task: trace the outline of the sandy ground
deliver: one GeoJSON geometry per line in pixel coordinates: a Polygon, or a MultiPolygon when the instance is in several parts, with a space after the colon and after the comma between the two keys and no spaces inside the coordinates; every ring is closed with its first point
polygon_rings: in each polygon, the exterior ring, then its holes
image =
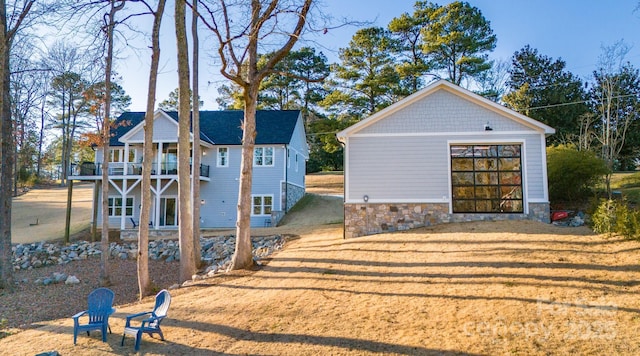
{"type": "Polygon", "coordinates": [[[344,179],[341,172],[329,172],[325,173],[307,174],[305,184],[306,184],[307,192],[318,194],[328,194],[330,195],[343,194],[344,188],[344,179]]]}
{"type": "MultiPolygon", "coordinates": [[[[262,355],[371,354],[473,354],[560,355],[577,354],[640,355],[640,301],[637,296],[640,291],[640,243],[593,235],[587,228],[562,228],[534,222],[484,222],[446,225],[405,232],[343,240],[341,225],[273,228],[301,234],[256,272],[239,272],[218,277],[172,292],[174,297],[165,326],[166,343],[145,336],[141,345],[143,355],[163,355],[258,354],[262,355]]],[[[76,347],[72,342],[72,322],[70,318],[39,323],[31,328],[0,340],[0,354],[29,355],[54,349],[63,354],[111,355],[133,353],[132,339],[119,346],[125,315],[152,307],[150,299],[147,303],[120,306],[111,323],[114,333],[102,344],[98,333],[80,337],[76,347]]]]}
{"type": "MultiPolygon", "coordinates": [[[[55,187],[51,188],[35,188],[25,194],[13,199],[12,206],[12,243],[28,243],[46,240],[56,240],[64,237],[67,197],[67,187],[55,187]]],[[[93,184],[80,184],[76,183],[73,190],[71,222],[70,234],[73,234],[89,227],[91,219],[92,210],[93,184]]]]}
{"type": "MultiPolygon", "coordinates": [[[[261,231],[286,234],[291,238],[285,248],[256,270],[228,273],[172,292],[173,301],[164,325],[165,342],[145,336],[141,345],[141,355],[358,355],[362,354],[439,355],[638,355],[640,327],[640,242],[594,235],[587,227],[565,228],[534,222],[482,222],[444,225],[399,233],[342,239],[342,225],[330,223],[302,225],[313,221],[308,215],[322,215],[312,208],[326,203],[325,212],[339,211],[341,202],[338,198],[331,209],[330,197],[318,197],[319,202],[291,215],[290,224],[261,231]]],[[[77,346],[72,343],[73,322],[70,318],[39,322],[0,341],[0,355],[31,355],[55,349],[62,355],[133,355],[133,340],[128,337],[124,346],[120,344],[125,315],[152,308],[152,298],[142,303],[120,305],[110,323],[114,333],[104,344],[97,332],[79,337],[77,346]]],[[[87,296],[69,295],[75,299],[87,296]]]]}

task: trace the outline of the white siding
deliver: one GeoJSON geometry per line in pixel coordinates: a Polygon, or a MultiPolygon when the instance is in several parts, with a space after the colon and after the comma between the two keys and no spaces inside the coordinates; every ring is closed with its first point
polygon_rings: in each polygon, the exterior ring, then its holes
{"type": "Polygon", "coordinates": [[[503,115],[454,94],[446,90],[438,90],[425,98],[406,107],[358,131],[355,135],[364,134],[422,133],[433,132],[474,132],[483,130],[486,123],[490,124],[494,131],[533,131],[532,129],[503,115]]]}
{"type": "MultiPolygon", "coordinates": [[[[161,141],[168,142],[177,142],[178,127],[176,122],[174,120],[163,115],[158,115],[154,121],[154,125],[153,140],[155,142],[161,141]]],[[[144,142],[144,130],[139,128],[129,139],[130,142],[144,142]]]]}
{"type": "Polygon", "coordinates": [[[474,135],[396,136],[352,137],[348,141],[347,158],[348,169],[346,196],[346,202],[362,202],[364,194],[368,196],[370,202],[450,202],[450,192],[449,143],[472,143],[518,143],[523,145],[523,172],[527,199],[541,201],[545,199],[544,190],[545,185],[542,166],[544,149],[541,145],[540,134],[515,136],[503,136],[482,134],[474,135]]]}
{"type": "Polygon", "coordinates": [[[305,186],[306,161],[309,153],[306,138],[304,132],[304,124],[300,115],[294,130],[290,144],[289,144],[290,162],[287,166],[286,170],[287,182],[300,186],[305,186]],[[297,171],[296,168],[296,158],[297,160],[297,171]]]}
{"type": "Polygon", "coordinates": [[[441,199],[448,194],[448,166],[447,141],[445,137],[426,138],[422,137],[379,137],[359,138],[350,138],[347,152],[348,176],[347,201],[362,201],[363,196],[367,195],[371,201],[408,201],[441,199]]]}

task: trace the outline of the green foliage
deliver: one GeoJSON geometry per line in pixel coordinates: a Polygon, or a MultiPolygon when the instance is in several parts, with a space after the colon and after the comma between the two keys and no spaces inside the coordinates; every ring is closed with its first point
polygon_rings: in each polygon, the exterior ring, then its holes
{"type": "MultiPolygon", "coordinates": [[[[167,111],[178,111],[179,87],[170,92],[168,98],[159,103],[158,106],[161,109],[167,111]]],[[[193,97],[191,89],[189,89],[190,103],[190,109],[193,109],[193,97]]],[[[198,96],[198,101],[200,108],[204,102],[198,96]]]]}
{"type": "Polygon", "coordinates": [[[565,202],[581,202],[586,200],[592,194],[593,189],[602,178],[608,171],[604,162],[591,152],[587,151],[579,151],[573,148],[565,146],[556,146],[547,148],[547,171],[549,183],[549,195],[552,203],[565,202]]]}
{"type": "Polygon", "coordinates": [[[491,65],[488,61],[488,56],[486,52],[492,51],[496,45],[497,39],[490,26],[490,22],[484,18],[480,10],[466,2],[456,1],[444,6],[440,6],[429,2],[421,1],[416,3],[417,10],[422,11],[429,17],[429,24],[423,28],[422,32],[424,44],[423,49],[432,59],[436,68],[446,70],[448,74],[448,79],[459,86],[463,79],[470,79],[489,69],[491,65]]]}
{"type": "Polygon", "coordinates": [[[339,131],[353,124],[353,121],[347,121],[325,118],[317,119],[310,123],[308,131],[308,140],[310,147],[310,157],[307,166],[307,173],[326,171],[343,170],[343,150],[342,146],[337,140],[335,134],[339,131]]]}
{"type": "Polygon", "coordinates": [[[512,58],[512,65],[509,71],[510,77],[507,83],[511,91],[504,96],[503,100],[507,106],[521,113],[555,128],[557,133],[549,138],[552,143],[566,142],[568,139],[572,140],[580,134],[580,117],[589,111],[588,105],[582,103],[587,99],[581,79],[566,70],[566,63],[560,59],[555,60],[549,57],[539,54],[537,50],[527,45],[519,51],[515,52],[512,58]],[[558,105],[571,102],[571,105],[558,105]]]}
{"type": "Polygon", "coordinates": [[[637,94],[640,90],[640,70],[636,69],[632,64],[628,62],[618,67],[603,69],[594,72],[595,82],[590,92],[593,109],[601,120],[594,120],[591,129],[596,132],[600,142],[608,143],[602,146],[603,157],[608,163],[612,170],[629,169],[634,169],[636,160],[640,153],[640,99],[637,94]]]}
{"type": "Polygon", "coordinates": [[[221,110],[244,110],[244,97],[242,92],[242,88],[237,84],[231,81],[229,85],[223,85],[217,88],[219,95],[216,99],[216,102],[221,110]]]}
{"type": "Polygon", "coordinates": [[[399,84],[400,78],[395,69],[395,64],[393,53],[397,46],[397,42],[391,38],[389,31],[378,27],[359,29],[352,38],[347,48],[340,49],[339,57],[342,63],[331,66],[334,78],[327,83],[330,92],[321,105],[336,117],[362,118],[383,109],[394,101],[399,93],[399,84]]]}
{"type": "MultiPolygon", "coordinates": [[[[325,94],[322,84],[330,72],[327,57],[321,52],[316,55],[315,48],[304,47],[299,50],[289,52],[273,69],[274,73],[267,76],[261,84],[258,101],[261,108],[282,110],[303,108],[307,111],[316,107],[319,101],[323,99],[325,94]]],[[[259,67],[273,56],[273,52],[260,57],[259,67]]]]}
{"type": "Polygon", "coordinates": [[[604,234],[611,236],[614,234],[618,234],[628,239],[640,239],[640,211],[636,210],[630,208],[626,201],[622,200],[617,200],[601,199],[591,217],[592,227],[596,233],[604,234]]]}
{"type": "Polygon", "coordinates": [[[391,35],[397,43],[396,52],[398,56],[396,68],[401,80],[400,89],[403,95],[408,95],[419,90],[424,84],[422,76],[426,74],[433,66],[427,55],[422,49],[424,45],[421,32],[423,28],[429,23],[429,17],[427,11],[421,11],[419,3],[416,3],[413,15],[405,13],[398,17],[392,19],[388,26],[391,35]]]}

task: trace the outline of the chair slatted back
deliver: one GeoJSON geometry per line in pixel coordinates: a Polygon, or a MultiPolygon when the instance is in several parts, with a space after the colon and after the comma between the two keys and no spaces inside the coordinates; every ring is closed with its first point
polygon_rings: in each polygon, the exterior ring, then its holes
{"type": "Polygon", "coordinates": [[[158,325],[162,319],[166,317],[168,312],[169,307],[171,302],[171,296],[167,290],[162,290],[155,296],[155,305],[151,315],[157,319],[149,325],[153,327],[158,325]]]}
{"type": "Polygon", "coordinates": [[[113,303],[114,297],[114,293],[110,289],[104,288],[98,288],[90,293],[88,297],[88,307],[89,323],[100,323],[108,317],[112,310],[113,303]]]}

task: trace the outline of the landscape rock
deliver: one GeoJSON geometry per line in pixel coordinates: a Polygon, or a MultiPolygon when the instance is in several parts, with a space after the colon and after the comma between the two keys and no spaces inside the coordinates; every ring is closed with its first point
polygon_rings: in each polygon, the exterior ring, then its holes
{"type": "Polygon", "coordinates": [[[66,279],[65,284],[68,285],[78,284],[80,283],[79,279],[75,276],[70,276],[66,279]]]}
{"type": "MultiPolygon", "coordinates": [[[[16,271],[55,265],[63,265],[78,260],[98,257],[102,254],[100,242],[77,241],[70,245],[66,245],[59,243],[44,242],[12,245],[13,267],[16,271]]],[[[200,237],[201,258],[206,267],[202,274],[191,279],[195,281],[203,278],[212,277],[216,274],[228,270],[231,264],[231,259],[235,249],[235,235],[200,237]]],[[[283,248],[286,239],[279,235],[252,237],[252,251],[255,262],[260,266],[260,260],[283,248]]],[[[175,240],[155,240],[149,242],[149,258],[153,260],[163,260],[168,263],[180,260],[179,243],[175,240]]],[[[138,247],[136,242],[129,242],[121,244],[112,241],[109,246],[109,257],[133,260],[137,259],[138,247]]],[[[75,284],[75,277],[56,272],[50,277],[41,280],[37,280],[33,283],[46,285],[64,282],[68,284],[75,284]],[[68,279],[74,283],[67,283],[68,279]]]]}

